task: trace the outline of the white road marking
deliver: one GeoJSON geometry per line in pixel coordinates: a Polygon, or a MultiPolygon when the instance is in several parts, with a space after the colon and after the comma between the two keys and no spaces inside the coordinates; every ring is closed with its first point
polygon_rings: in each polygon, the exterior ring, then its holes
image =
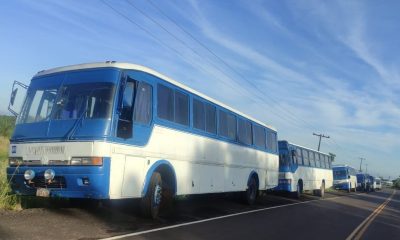
{"type": "Polygon", "coordinates": [[[184,223],[158,228],[142,231],[127,234],[115,236],[107,238],[101,239],[104,240],[111,240],[120,239],[128,237],[137,236],[149,233],[161,231],[169,229],[178,228],[184,226],[192,225],[211,221],[227,218],[242,215],[258,212],[269,210],[273,209],[286,207],[295,205],[306,204],[311,202],[320,201],[331,200],[344,197],[349,197],[359,195],[364,193],[359,193],[357,194],[347,195],[334,197],[325,199],[317,199],[301,202],[292,203],[288,204],[270,207],[258,209],[242,212],[231,214],[221,216],[217,217],[211,218],[195,221],[184,223]]]}

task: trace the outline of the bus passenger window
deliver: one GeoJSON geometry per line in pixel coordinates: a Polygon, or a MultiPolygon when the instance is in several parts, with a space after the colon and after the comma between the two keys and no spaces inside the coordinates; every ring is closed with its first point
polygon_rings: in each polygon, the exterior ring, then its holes
{"type": "Polygon", "coordinates": [[[308,155],[308,151],[304,149],[302,149],[303,161],[305,166],[309,166],[310,164],[308,155]]]}
{"type": "Polygon", "coordinates": [[[239,142],[247,145],[251,145],[252,143],[252,131],[251,122],[245,120],[239,119],[238,122],[238,140],[239,142]]]}
{"type": "Polygon", "coordinates": [[[189,124],[189,98],[187,94],[182,93],[178,91],[175,91],[175,122],[180,124],[188,126],[189,124]]]}
{"type": "Polygon", "coordinates": [[[276,133],[269,131],[267,133],[267,149],[272,152],[276,152],[277,150],[277,137],[276,133]]]}
{"type": "Polygon", "coordinates": [[[197,129],[204,130],[205,130],[205,114],[204,103],[196,99],[193,99],[193,127],[197,129]]]}
{"type": "Polygon", "coordinates": [[[253,130],[254,136],[254,144],[258,147],[265,149],[266,145],[266,136],[264,128],[261,128],[263,127],[257,125],[253,125],[254,132],[253,130]]]}
{"type": "Polygon", "coordinates": [[[140,82],[137,91],[135,100],[134,113],[134,121],[138,123],[149,124],[152,118],[152,86],[146,83],[142,82],[140,82]]]}
{"type": "Polygon", "coordinates": [[[220,117],[219,118],[219,134],[224,137],[228,138],[232,140],[236,140],[236,134],[237,136],[236,129],[236,117],[232,114],[220,110],[219,113],[220,117]]]}
{"type": "Polygon", "coordinates": [[[300,148],[296,148],[298,163],[299,165],[303,165],[303,161],[301,149],[300,148]]]}
{"type": "Polygon", "coordinates": [[[317,165],[315,163],[314,152],[309,152],[309,154],[310,166],[314,167],[317,165]]]}
{"type": "Polygon", "coordinates": [[[206,121],[206,131],[213,134],[216,134],[217,127],[216,126],[216,107],[206,103],[205,105],[206,121]]]}
{"type": "Polygon", "coordinates": [[[174,96],[173,91],[172,89],[167,87],[160,84],[158,84],[157,91],[157,113],[158,117],[171,121],[175,120],[174,119],[174,96]]]}

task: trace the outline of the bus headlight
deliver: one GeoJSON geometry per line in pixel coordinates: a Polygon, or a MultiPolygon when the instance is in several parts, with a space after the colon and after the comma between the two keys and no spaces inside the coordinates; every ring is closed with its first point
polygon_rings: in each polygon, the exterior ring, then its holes
{"type": "Polygon", "coordinates": [[[33,170],[29,169],[27,170],[26,170],[24,174],[24,178],[28,181],[32,180],[35,176],[35,172],[33,170]]]}
{"type": "Polygon", "coordinates": [[[72,157],[71,160],[70,164],[73,165],[94,165],[98,166],[103,165],[103,158],[101,157],[72,157]]]}
{"type": "Polygon", "coordinates": [[[44,173],[44,178],[47,180],[53,180],[55,176],[55,171],[51,169],[47,169],[44,173]]]}

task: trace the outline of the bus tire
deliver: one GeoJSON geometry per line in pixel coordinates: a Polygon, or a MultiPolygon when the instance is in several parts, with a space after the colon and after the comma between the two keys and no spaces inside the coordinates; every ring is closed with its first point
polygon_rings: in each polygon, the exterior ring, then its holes
{"type": "Polygon", "coordinates": [[[154,172],[151,177],[149,185],[145,195],[142,199],[141,202],[141,208],[143,216],[154,219],[156,219],[158,216],[161,204],[162,198],[162,179],[160,173],[156,172],[154,172]]]}
{"type": "Polygon", "coordinates": [[[257,195],[257,191],[258,191],[257,187],[257,183],[255,177],[251,177],[251,178],[249,181],[248,186],[244,194],[244,199],[245,203],[249,205],[253,205],[255,203],[257,195]]]}
{"type": "Polygon", "coordinates": [[[323,181],[319,190],[318,189],[318,194],[320,198],[323,198],[325,194],[325,182],[323,181]]]}

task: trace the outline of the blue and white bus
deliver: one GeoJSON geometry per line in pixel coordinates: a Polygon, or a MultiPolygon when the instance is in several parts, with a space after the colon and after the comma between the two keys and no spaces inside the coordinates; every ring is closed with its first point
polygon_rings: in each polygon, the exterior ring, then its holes
{"type": "Polygon", "coordinates": [[[354,168],[347,165],[335,165],[337,166],[333,166],[332,171],[333,169],[333,187],[336,189],[341,190],[345,190],[349,192],[352,191],[356,192],[357,184],[357,174],[355,169],[354,168]]]}
{"type": "MultiPolygon", "coordinates": [[[[162,205],[166,205],[177,195],[230,192],[241,191],[249,204],[253,203],[259,191],[274,188],[278,185],[279,162],[277,144],[277,133],[275,129],[189,88],[182,84],[145,67],[127,63],[105,62],[62,67],[39,72],[32,79],[23,105],[19,112],[14,133],[10,143],[8,175],[13,191],[18,194],[51,197],[106,199],[141,198],[143,212],[148,216],[156,217],[162,205]]],[[[14,103],[20,84],[14,84],[9,109],[15,108],[14,103]]]]}
{"type": "Polygon", "coordinates": [[[381,178],[377,178],[379,177],[375,178],[375,189],[377,190],[381,190],[382,188],[382,182],[381,178]]]}
{"type": "Polygon", "coordinates": [[[314,150],[290,143],[287,141],[278,141],[279,151],[279,186],[274,190],[283,191],[296,193],[296,197],[300,197],[303,191],[312,191],[323,198],[326,188],[332,187],[333,178],[331,164],[332,160],[330,155],[314,150]]]}
{"type": "Polygon", "coordinates": [[[370,192],[371,190],[371,185],[370,178],[369,174],[361,173],[357,173],[357,190],[360,191],[370,192]]]}

